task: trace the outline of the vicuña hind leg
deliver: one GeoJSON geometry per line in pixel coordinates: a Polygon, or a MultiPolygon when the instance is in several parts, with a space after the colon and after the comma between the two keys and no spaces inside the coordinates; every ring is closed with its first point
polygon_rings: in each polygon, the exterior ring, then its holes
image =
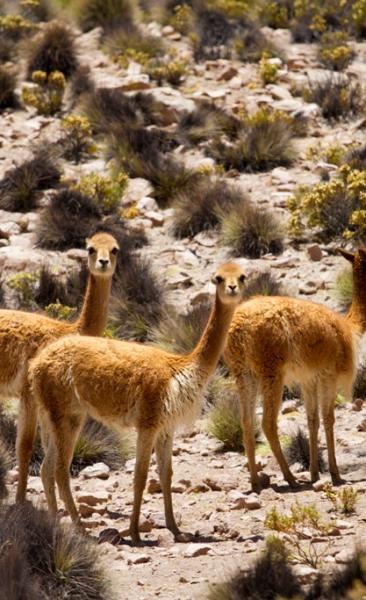
{"type": "Polygon", "coordinates": [[[302,387],[304,402],[306,410],[309,431],[310,459],[310,467],[311,481],[314,482],[319,479],[318,448],[319,415],[319,409],[317,395],[317,386],[316,382],[312,382],[303,385],[302,387]]]}
{"type": "Polygon", "coordinates": [[[282,402],[283,386],[283,379],[281,375],[271,377],[264,377],[261,381],[261,390],[263,398],[263,416],[262,425],[264,433],[267,438],[273,453],[278,462],[284,477],[291,487],[297,487],[297,483],[289,468],[285,458],[283,454],[278,435],[278,427],[277,423],[279,411],[282,402]]]}
{"type": "Polygon", "coordinates": [[[344,482],[340,476],[336,460],[334,437],[334,408],[337,388],[336,387],[336,378],[328,379],[322,379],[319,383],[319,399],[321,407],[323,421],[326,437],[328,456],[329,469],[333,484],[336,486],[344,482]]]}
{"type": "Polygon", "coordinates": [[[37,427],[37,415],[38,411],[37,406],[31,394],[28,384],[25,384],[22,390],[20,401],[20,409],[17,427],[17,433],[16,450],[19,472],[19,476],[16,495],[16,502],[24,502],[26,498],[27,483],[29,466],[33,450],[37,427]]]}
{"type": "Polygon", "coordinates": [[[236,380],[237,385],[240,396],[240,403],[241,423],[243,435],[243,442],[248,462],[248,467],[250,472],[251,486],[253,490],[259,492],[261,487],[256,466],[255,455],[255,409],[257,393],[257,382],[255,377],[250,373],[242,373],[236,380]]]}
{"type": "Polygon", "coordinates": [[[138,431],[136,451],[136,458],[134,476],[134,492],[133,507],[130,524],[130,534],[134,544],[140,544],[141,540],[139,532],[139,519],[143,493],[146,483],[149,465],[151,458],[151,454],[155,443],[156,433],[147,429],[143,429],[138,431]]]}

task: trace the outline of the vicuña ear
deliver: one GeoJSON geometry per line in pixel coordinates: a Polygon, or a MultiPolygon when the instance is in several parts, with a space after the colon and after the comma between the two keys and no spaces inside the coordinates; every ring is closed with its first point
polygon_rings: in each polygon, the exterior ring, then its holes
{"type": "Polygon", "coordinates": [[[341,248],[337,248],[337,252],[340,254],[347,260],[353,264],[355,256],[355,254],[345,250],[341,248]]]}
{"type": "Polygon", "coordinates": [[[90,238],[86,238],[85,240],[86,248],[87,248],[90,242],[90,238]]]}
{"type": "Polygon", "coordinates": [[[223,279],[221,276],[217,275],[213,276],[211,280],[214,285],[216,285],[220,283],[222,283],[223,279]]]}

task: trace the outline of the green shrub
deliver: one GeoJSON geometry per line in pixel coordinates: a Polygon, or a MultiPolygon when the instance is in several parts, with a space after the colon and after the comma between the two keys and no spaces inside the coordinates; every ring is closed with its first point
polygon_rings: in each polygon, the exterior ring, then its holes
{"type": "Polygon", "coordinates": [[[209,177],[205,177],[195,186],[187,192],[178,195],[172,205],[175,210],[173,217],[173,234],[178,238],[194,236],[201,231],[218,228],[220,222],[220,216],[238,205],[242,205],[248,202],[248,197],[237,187],[230,185],[223,179],[215,179],[213,180],[209,177]]]}
{"type": "Polygon", "coordinates": [[[78,21],[83,31],[88,31],[96,27],[100,26],[107,31],[114,30],[120,28],[129,28],[133,26],[134,12],[133,3],[129,0],[78,0],[77,7],[78,21]]]}
{"type": "Polygon", "coordinates": [[[42,115],[52,115],[61,110],[66,82],[62,73],[58,71],[51,72],[48,76],[44,71],[35,71],[32,75],[32,80],[35,85],[33,87],[25,86],[22,91],[22,99],[25,104],[36,108],[37,112],[42,115]]]}
{"type": "Polygon", "coordinates": [[[278,77],[278,67],[274,64],[269,61],[270,56],[266,51],[262,55],[259,65],[259,73],[262,81],[264,85],[276,82],[278,77]]]}
{"type": "Polygon", "coordinates": [[[78,164],[83,159],[95,153],[97,146],[93,143],[91,125],[89,121],[86,117],[71,114],[63,118],[62,125],[64,132],[64,136],[61,142],[64,149],[64,155],[67,160],[71,160],[78,164]]]}
{"type": "Polygon", "coordinates": [[[265,253],[279,254],[283,251],[284,245],[284,234],[283,227],[279,220],[270,212],[251,203],[247,203],[239,205],[230,211],[227,216],[223,216],[221,227],[222,231],[221,238],[224,245],[229,246],[231,254],[236,257],[243,256],[251,258],[258,258],[265,253]]]}
{"type": "Polygon", "coordinates": [[[243,434],[241,426],[240,411],[240,400],[234,386],[233,382],[230,380],[225,382],[225,386],[220,395],[216,395],[215,402],[208,415],[208,430],[210,434],[220,442],[222,451],[232,451],[243,452],[243,434]]]}
{"type": "Polygon", "coordinates": [[[347,42],[347,35],[342,32],[328,32],[323,34],[320,40],[320,47],[318,51],[318,57],[325,67],[337,71],[342,71],[349,65],[353,58],[353,52],[347,42]]]}
{"type": "Polygon", "coordinates": [[[327,240],[332,239],[336,236],[342,236],[347,239],[364,240],[366,235],[366,212],[364,208],[363,196],[366,190],[366,175],[364,171],[354,170],[345,165],[339,169],[337,177],[328,182],[322,182],[311,187],[300,187],[295,194],[288,200],[288,206],[291,213],[290,230],[293,235],[300,235],[307,227],[316,231],[321,238],[327,240]]]}
{"type": "Polygon", "coordinates": [[[127,69],[129,60],[132,60],[141,64],[146,67],[150,60],[162,55],[164,52],[164,46],[161,38],[152,35],[144,34],[136,27],[122,29],[118,29],[110,34],[106,42],[106,48],[113,60],[123,67],[127,69]]]}
{"type": "Polygon", "coordinates": [[[303,96],[306,101],[316,103],[321,107],[322,115],[329,120],[342,118],[356,115],[362,111],[364,107],[363,93],[360,84],[357,82],[351,81],[346,77],[340,74],[336,75],[330,74],[318,80],[310,81],[308,87],[304,88],[303,92],[303,96]]]}
{"type": "Polygon", "coordinates": [[[15,91],[16,86],[17,82],[15,73],[7,68],[0,65],[0,112],[5,109],[9,108],[13,108],[17,107],[18,103],[15,91]]]}
{"type": "Polygon", "coordinates": [[[295,135],[293,122],[281,111],[270,111],[266,109],[260,109],[253,114],[244,116],[242,128],[234,141],[227,141],[219,139],[213,141],[207,148],[207,153],[224,166],[225,169],[236,169],[240,171],[256,171],[267,170],[280,165],[289,165],[294,157],[294,150],[292,144],[292,139],[295,135]]]}
{"type": "Polygon", "coordinates": [[[341,271],[337,275],[334,287],[334,295],[338,302],[342,310],[348,310],[350,306],[352,301],[353,291],[353,277],[351,269],[346,267],[341,271]]]}
{"type": "Polygon", "coordinates": [[[177,4],[174,8],[174,13],[169,19],[169,23],[175,30],[179,32],[183,35],[187,35],[192,31],[194,26],[195,18],[194,12],[192,8],[189,4],[183,2],[182,4],[177,4]]]}
{"type": "Polygon", "coordinates": [[[36,36],[29,42],[27,61],[27,74],[28,78],[33,79],[33,72],[41,71],[49,75],[55,72],[60,72],[67,78],[74,74],[78,66],[77,51],[75,46],[74,35],[69,26],[59,21],[52,21],[36,36]]]}
{"type": "Polygon", "coordinates": [[[147,72],[152,80],[156,80],[158,87],[166,83],[167,83],[173,86],[179,86],[183,81],[188,68],[188,63],[181,60],[173,60],[169,57],[166,61],[160,60],[151,61],[147,68],[147,72]]]}
{"type": "Polygon", "coordinates": [[[87,175],[81,177],[78,183],[71,185],[70,189],[79,193],[91,199],[95,204],[97,208],[101,210],[103,214],[109,214],[115,212],[120,205],[123,196],[128,186],[128,177],[124,172],[120,171],[116,177],[102,176],[92,172],[87,175]]]}
{"type": "Polygon", "coordinates": [[[50,148],[46,147],[41,149],[36,149],[32,158],[25,161],[19,165],[8,170],[0,182],[0,208],[4,210],[26,212],[33,210],[37,205],[41,191],[56,186],[60,179],[61,173],[58,162],[50,148]]]}
{"type": "Polygon", "coordinates": [[[19,272],[9,277],[7,281],[7,285],[16,292],[19,301],[21,306],[31,308],[34,303],[34,299],[35,291],[38,280],[38,278],[36,274],[25,272],[19,272]]]}

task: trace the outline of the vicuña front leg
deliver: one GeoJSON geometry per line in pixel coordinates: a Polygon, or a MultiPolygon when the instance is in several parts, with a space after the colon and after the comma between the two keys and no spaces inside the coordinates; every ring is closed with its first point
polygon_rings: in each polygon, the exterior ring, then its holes
{"type": "Polygon", "coordinates": [[[318,449],[319,414],[319,410],[317,394],[317,387],[316,382],[313,383],[305,384],[302,389],[307,416],[309,435],[310,457],[310,468],[311,482],[316,482],[319,478],[318,449]]]}
{"type": "Polygon", "coordinates": [[[19,475],[16,496],[16,502],[24,502],[26,498],[28,472],[33,450],[37,427],[37,417],[38,409],[32,396],[28,385],[26,384],[22,390],[20,402],[20,409],[17,427],[16,453],[19,471],[19,475]]]}
{"type": "Polygon", "coordinates": [[[146,483],[151,456],[155,441],[155,432],[151,432],[150,430],[139,430],[138,433],[136,451],[136,458],[134,476],[134,492],[133,507],[130,524],[130,534],[134,544],[140,544],[141,540],[139,532],[139,519],[143,493],[146,483]]]}
{"type": "Polygon", "coordinates": [[[329,471],[331,475],[332,483],[335,485],[339,485],[344,482],[339,473],[339,472],[336,460],[334,437],[334,408],[336,396],[336,386],[333,380],[328,379],[319,381],[319,398],[321,405],[322,416],[325,430],[328,454],[329,471]]]}
{"type": "Polygon", "coordinates": [[[297,483],[289,468],[285,458],[283,454],[278,435],[278,425],[277,425],[279,410],[282,402],[283,384],[283,378],[278,375],[274,377],[267,377],[262,380],[263,410],[263,415],[262,426],[273,453],[278,462],[284,477],[291,487],[296,488],[297,483]]]}
{"type": "Polygon", "coordinates": [[[241,422],[243,437],[243,442],[248,462],[248,467],[250,472],[251,486],[253,491],[259,492],[261,489],[260,481],[257,470],[255,456],[255,409],[257,393],[257,386],[256,379],[249,373],[240,375],[236,380],[240,396],[240,406],[241,422]]]}

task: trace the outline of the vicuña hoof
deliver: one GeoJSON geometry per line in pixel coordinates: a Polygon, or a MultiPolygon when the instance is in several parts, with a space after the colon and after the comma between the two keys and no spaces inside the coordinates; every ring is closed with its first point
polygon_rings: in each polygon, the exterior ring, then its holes
{"type": "Polygon", "coordinates": [[[295,491],[298,491],[301,487],[299,483],[296,479],[292,479],[287,481],[291,489],[295,491]]]}
{"type": "Polygon", "coordinates": [[[342,478],[338,475],[331,475],[332,483],[333,485],[337,486],[342,485],[346,483],[346,480],[342,478]]]}
{"type": "Polygon", "coordinates": [[[191,533],[185,532],[180,532],[174,536],[175,542],[182,543],[187,543],[191,542],[194,538],[194,537],[191,533]]]}

